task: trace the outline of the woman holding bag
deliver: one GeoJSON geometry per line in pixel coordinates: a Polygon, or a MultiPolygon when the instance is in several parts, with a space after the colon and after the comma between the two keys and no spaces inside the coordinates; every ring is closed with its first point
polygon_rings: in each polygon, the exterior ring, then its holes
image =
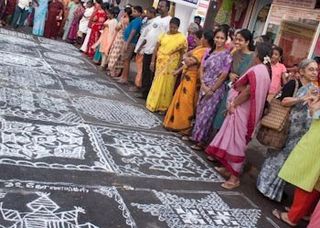
{"type": "MultiPolygon", "coordinates": [[[[305,100],[309,100],[310,114],[313,120],[309,130],[302,138],[291,153],[279,173],[279,177],[285,181],[295,186],[294,198],[288,212],[281,212],[278,210],[273,210],[273,215],[280,220],[290,226],[296,226],[303,217],[311,214],[320,199],[320,160],[318,159],[320,156],[320,146],[319,142],[320,128],[320,100],[319,95],[309,97],[305,100]]],[[[318,71],[317,66],[313,71],[318,71]]],[[[317,94],[319,94],[319,89],[317,89],[317,94]]],[[[317,222],[313,220],[311,224],[317,222]]]]}
{"type": "Polygon", "coordinates": [[[278,174],[285,161],[295,146],[301,138],[308,130],[312,121],[306,117],[308,117],[308,109],[306,104],[304,104],[304,98],[310,89],[314,88],[314,83],[317,79],[317,65],[315,61],[308,59],[306,59],[301,62],[299,66],[300,79],[302,86],[294,95],[292,89],[296,87],[300,87],[300,85],[296,84],[296,80],[289,81],[284,87],[282,97],[280,98],[282,101],[282,105],[292,107],[289,119],[291,123],[289,129],[288,138],[284,148],[279,153],[273,154],[265,160],[257,180],[257,189],[265,196],[271,199],[279,202],[281,201],[285,183],[282,179],[278,178],[278,174]]]}

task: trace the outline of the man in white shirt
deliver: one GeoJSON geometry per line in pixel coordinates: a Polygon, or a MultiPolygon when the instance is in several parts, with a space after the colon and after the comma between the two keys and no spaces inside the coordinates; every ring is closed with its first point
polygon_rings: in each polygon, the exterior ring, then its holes
{"type": "Polygon", "coordinates": [[[147,35],[151,29],[150,25],[153,21],[156,16],[156,12],[157,12],[155,8],[151,7],[152,8],[147,9],[147,11],[144,19],[143,20],[139,38],[134,51],[136,54],[135,61],[136,63],[137,73],[135,77],[135,86],[129,88],[129,91],[136,92],[138,92],[141,87],[142,81],[143,62],[144,50],[145,44],[147,43],[146,38],[147,35]]]}
{"type": "MultiPolygon", "coordinates": [[[[32,7],[32,0],[19,0],[17,6],[16,6],[13,18],[11,24],[15,29],[19,27],[19,26],[23,26],[26,19],[29,13],[29,8],[32,7]]],[[[38,4],[37,0],[34,0],[34,2],[37,6],[38,4]]]]}
{"type": "Polygon", "coordinates": [[[141,89],[142,95],[140,98],[146,99],[150,90],[154,76],[154,72],[150,68],[152,60],[153,53],[157,43],[160,35],[164,33],[169,31],[169,25],[171,18],[168,13],[170,8],[170,2],[166,0],[160,0],[158,6],[157,11],[161,15],[153,19],[146,29],[146,34],[144,34],[144,41],[142,45],[144,55],[143,60],[142,85],[141,89]]]}

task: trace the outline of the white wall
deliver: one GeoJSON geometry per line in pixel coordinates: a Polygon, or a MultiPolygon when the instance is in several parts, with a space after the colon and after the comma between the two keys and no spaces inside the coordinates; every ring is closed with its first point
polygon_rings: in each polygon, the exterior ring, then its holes
{"type": "Polygon", "coordinates": [[[194,15],[195,11],[195,9],[190,7],[179,4],[176,4],[175,13],[175,17],[179,18],[181,22],[180,25],[180,29],[179,29],[181,33],[187,34],[187,32],[189,25],[193,20],[194,15]]]}

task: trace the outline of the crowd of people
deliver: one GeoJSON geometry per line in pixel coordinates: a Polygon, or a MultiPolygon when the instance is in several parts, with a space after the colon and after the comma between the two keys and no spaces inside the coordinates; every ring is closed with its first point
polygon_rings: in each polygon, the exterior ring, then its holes
{"type": "Polygon", "coordinates": [[[157,9],[151,7],[145,10],[139,6],[121,8],[118,0],[112,4],[104,3],[100,0],[82,2],[74,0],[67,5],[67,11],[60,0],[33,0],[19,0],[15,7],[13,1],[0,0],[0,25],[10,24],[15,28],[27,24],[33,26],[33,34],[55,39],[61,36],[63,40],[78,45],[80,50],[105,71],[107,76],[122,84],[128,84],[131,60],[135,57],[137,72],[134,78],[134,85],[128,89],[146,101],[146,109],[164,115],[163,125],[167,130],[180,133],[182,140],[190,141],[194,150],[206,152],[208,160],[215,162],[215,170],[227,178],[222,187],[230,190],[240,186],[240,178],[246,159],[246,149],[259,127],[259,123],[274,98],[280,100],[282,105],[291,108],[288,130],[288,137],[281,151],[271,153],[264,163],[257,180],[257,188],[265,197],[278,202],[282,201],[285,183],[296,187],[292,205],[284,212],[273,210],[274,216],[291,226],[295,226],[302,219],[314,213],[309,228],[320,227],[319,221],[320,205],[315,209],[320,197],[320,163],[319,159],[320,147],[317,140],[320,129],[319,60],[305,59],[296,67],[288,69],[283,63],[284,55],[282,48],[274,45],[263,36],[254,42],[252,33],[247,28],[234,31],[227,25],[221,25],[206,31],[200,26],[201,18],[196,17],[189,27],[187,36],[179,32],[180,20],[169,15],[170,2],[164,0],[160,0],[157,9]]]}

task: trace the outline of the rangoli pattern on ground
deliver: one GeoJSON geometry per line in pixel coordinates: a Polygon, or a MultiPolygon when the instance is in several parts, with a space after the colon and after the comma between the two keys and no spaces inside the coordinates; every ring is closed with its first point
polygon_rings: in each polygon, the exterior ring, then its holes
{"type": "Polygon", "coordinates": [[[57,47],[61,48],[65,48],[64,52],[67,50],[65,49],[69,49],[77,51],[79,50],[77,49],[71,44],[60,41],[58,41],[54,40],[41,37],[38,37],[38,39],[41,45],[42,44],[48,44],[55,45],[57,47]]]}
{"type": "Polygon", "coordinates": [[[38,44],[30,40],[24,39],[25,38],[20,38],[16,36],[11,36],[0,34],[0,40],[1,42],[5,42],[14,45],[19,45],[23,47],[37,47],[38,45],[38,44]]]}
{"type": "Polygon", "coordinates": [[[50,75],[46,73],[35,71],[34,70],[22,69],[18,67],[8,66],[4,66],[0,68],[1,79],[0,80],[0,84],[4,86],[23,88],[27,88],[33,90],[43,90],[44,88],[48,89],[61,89],[61,85],[59,80],[51,74],[52,75],[50,75]]]}
{"type": "MultiPolygon", "coordinates": [[[[3,220],[8,223],[12,223],[11,227],[16,228],[20,227],[29,228],[52,228],[50,227],[61,228],[69,227],[76,228],[99,228],[93,224],[88,222],[83,224],[79,223],[79,218],[81,214],[85,214],[86,212],[83,208],[79,207],[75,207],[69,210],[63,211],[61,210],[60,206],[51,199],[50,198],[50,194],[46,193],[38,192],[34,194],[38,197],[26,205],[27,211],[20,211],[13,209],[6,208],[3,206],[3,202],[1,203],[0,212],[3,216],[3,220]]],[[[6,227],[1,225],[0,225],[2,227],[6,227]]]]}
{"type": "Polygon", "coordinates": [[[115,88],[111,87],[109,87],[105,84],[99,83],[94,80],[81,79],[79,80],[76,79],[72,80],[64,80],[64,83],[67,85],[64,87],[68,89],[70,87],[78,89],[76,90],[84,91],[88,92],[92,94],[107,97],[113,97],[120,96],[121,94],[119,90],[115,88]]]}
{"type": "Polygon", "coordinates": [[[128,126],[145,128],[150,129],[159,126],[161,123],[159,119],[155,116],[144,109],[139,107],[134,106],[127,103],[111,100],[92,97],[81,97],[72,99],[73,102],[78,111],[88,116],[104,121],[108,123],[118,124],[128,126]]]}
{"type": "Polygon", "coordinates": [[[67,64],[83,64],[83,62],[80,57],[74,57],[67,55],[54,52],[45,52],[44,55],[46,57],[49,59],[60,62],[65,62],[67,64]]]}
{"type": "Polygon", "coordinates": [[[53,73],[51,69],[45,61],[41,59],[15,53],[4,52],[0,51],[0,56],[1,56],[0,60],[0,64],[10,66],[17,66],[21,68],[24,68],[32,70],[41,71],[52,73],[53,73]]]}
{"type": "Polygon", "coordinates": [[[93,187],[41,182],[8,180],[10,181],[4,181],[5,188],[1,189],[0,198],[0,213],[2,216],[0,227],[7,228],[94,228],[119,227],[127,227],[136,228],[136,224],[131,215],[117,189],[113,187],[93,187]],[[17,197],[22,200],[11,204],[17,197]],[[93,204],[87,204],[83,202],[90,202],[93,204]],[[116,220],[113,219],[117,216],[116,220]],[[36,189],[42,189],[41,191],[36,189]],[[1,224],[3,222],[6,224],[1,224]]]}
{"type": "Polygon", "coordinates": [[[204,161],[190,150],[182,141],[175,137],[171,136],[160,135],[120,129],[96,127],[92,126],[91,128],[98,144],[106,157],[106,159],[114,171],[119,174],[146,177],[158,178],[163,179],[217,182],[224,180],[212,169],[208,167],[204,161]]]}
{"type": "Polygon", "coordinates": [[[177,195],[155,191],[153,191],[154,193],[161,203],[157,204],[146,204],[132,203],[130,204],[146,213],[149,213],[153,216],[158,217],[159,221],[166,222],[170,228],[191,228],[195,227],[200,228],[223,228],[256,227],[259,219],[261,215],[261,211],[257,209],[234,209],[229,207],[218,194],[213,192],[205,197],[200,199],[193,199],[181,197],[177,195]]]}
{"type": "Polygon", "coordinates": [[[31,35],[27,34],[14,31],[13,31],[6,29],[0,28],[0,34],[8,35],[10,36],[22,38],[22,39],[26,39],[34,41],[34,37],[31,35]]]}
{"type": "Polygon", "coordinates": [[[58,126],[34,124],[25,122],[7,121],[2,118],[0,132],[0,164],[17,165],[38,168],[45,168],[67,170],[92,171],[96,171],[113,172],[94,142],[90,130],[86,125],[74,126],[58,126]]]}
{"type": "Polygon", "coordinates": [[[60,72],[67,75],[63,75],[60,77],[66,78],[72,78],[72,76],[90,76],[94,75],[94,73],[90,71],[83,69],[79,67],[72,66],[63,64],[50,64],[53,69],[58,72],[59,76],[60,76],[60,72]]]}
{"type": "Polygon", "coordinates": [[[41,42],[40,46],[47,49],[47,50],[58,53],[69,53],[67,54],[73,56],[77,57],[81,57],[82,55],[82,53],[68,46],[52,44],[42,43],[41,42]]]}
{"type": "Polygon", "coordinates": [[[31,55],[36,57],[40,57],[39,56],[38,52],[27,48],[19,45],[13,45],[8,43],[2,42],[1,41],[0,50],[0,51],[12,53],[18,53],[27,55],[31,55]]]}
{"type": "Polygon", "coordinates": [[[36,93],[29,90],[21,89],[15,89],[6,87],[2,87],[0,90],[0,114],[7,116],[14,116],[27,119],[36,120],[48,121],[58,123],[81,123],[81,117],[79,116],[74,108],[67,99],[47,93],[43,92],[38,92],[36,93]]]}

